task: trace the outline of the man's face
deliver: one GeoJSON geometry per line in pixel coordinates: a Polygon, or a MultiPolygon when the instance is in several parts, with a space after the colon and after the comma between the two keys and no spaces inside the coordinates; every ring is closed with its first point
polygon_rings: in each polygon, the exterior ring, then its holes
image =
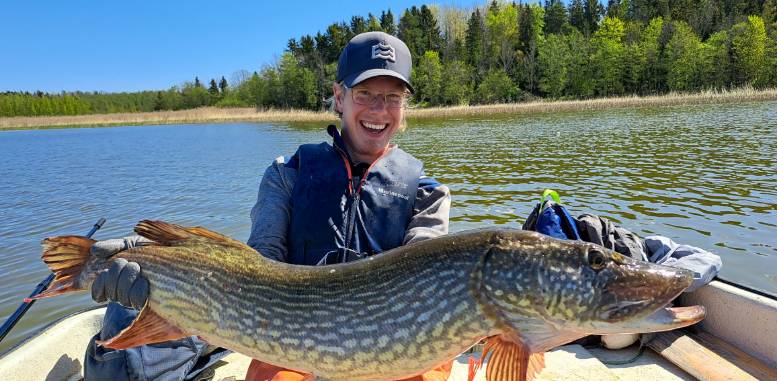
{"type": "Polygon", "coordinates": [[[345,91],[340,86],[335,85],[335,96],[337,109],[342,112],[343,137],[353,159],[358,162],[372,162],[378,158],[389,144],[390,140],[400,127],[403,118],[404,106],[397,107],[396,101],[398,95],[404,100],[405,87],[402,81],[388,76],[379,76],[368,79],[345,91]],[[373,103],[368,102],[372,98],[376,98],[373,103]]]}

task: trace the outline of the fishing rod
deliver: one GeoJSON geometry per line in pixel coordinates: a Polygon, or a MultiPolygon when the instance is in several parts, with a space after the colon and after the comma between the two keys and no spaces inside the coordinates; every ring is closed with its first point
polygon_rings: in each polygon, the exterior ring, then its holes
{"type": "MultiPolygon", "coordinates": [[[[38,284],[34,291],[25,300],[17,309],[5,322],[0,329],[0,341],[2,341],[10,331],[27,311],[32,306],[36,300],[30,298],[46,290],[55,277],[54,273],[51,273],[48,277],[38,284]]],[[[91,238],[94,233],[101,228],[106,221],[106,218],[100,218],[93,226],[86,236],[87,238],[91,238]]]]}

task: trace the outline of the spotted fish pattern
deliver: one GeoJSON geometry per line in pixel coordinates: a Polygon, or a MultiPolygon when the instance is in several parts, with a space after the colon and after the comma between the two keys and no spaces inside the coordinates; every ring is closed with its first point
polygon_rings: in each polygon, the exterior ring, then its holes
{"type": "MultiPolygon", "coordinates": [[[[391,380],[417,375],[453,358],[486,337],[501,337],[505,344],[491,347],[506,348],[498,358],[518,366],[501,379],[525,379],[530,355],[593,332],[612,330],[631,324],[655,311],[690,284],[690,275],[680,270],[635,262],[618,254],[590,244],[552,239],[533,232],[494,228],[463,232],[408,245],[355,262],[319,267],[293,265],[265,259],[243,243],[202,228],[189,228],[158,221],[141,221],[135,230],[158,244],[121,252],[116,256],[139,263],[151,287],[148,303],[132,326],[104,345],[119,347],[195,334],[211,343],[275,365],[310,373],[322,380],[391,380]],[[636,284],[643,284],[638,293],[618,288],[636,284]]],[[[77,270],[63,265],[67,272],[55,285],[52,294],[88,288],[96,272],[110,265],[86,254],[76,242],[65,249],[63,236],[44,240],[44,259],[52,263],[75,263],[73,251],[82,250],[78,278],[72,276],[77,270]]]]}

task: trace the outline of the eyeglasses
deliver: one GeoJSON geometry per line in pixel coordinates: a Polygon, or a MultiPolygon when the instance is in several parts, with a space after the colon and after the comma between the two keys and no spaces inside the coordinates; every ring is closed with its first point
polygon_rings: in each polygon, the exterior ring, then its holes
{"type": "Polygon", "coordinates": [[[405,106],[406,96],[404,92],[374,93],[366,89],[360,88],[351,88],[352,100],[357,104],[367,106],[371,106],[375,105],[378,99],[382,98],[385,105],[389,108],[401,108],[405,106]]]}

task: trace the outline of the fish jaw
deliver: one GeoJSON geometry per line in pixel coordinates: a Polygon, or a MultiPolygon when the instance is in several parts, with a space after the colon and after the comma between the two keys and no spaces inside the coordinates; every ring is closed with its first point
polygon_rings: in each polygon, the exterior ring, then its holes
{"type": "Polygon", "coordinates": [[[631,320],[638,320],[660,310],[690,286],[693,280],[693,273],[688,270],[634,260],[614,252],[610,252],[611,264],[600,272],[599,276],[607,279],[602,285],[599,295],[599,304],[594,315],[590,320],[594,322],[614,323],[623,321],[627,323],[631,320]]]}
{"type": "Polygon", "coordinates": [[[599,322],[593,323],[588,331],[593,334],[614,334],[637,333],[645,333],[667,331],[685,327],[695,324],[704,319],[706,315],[706,310],[703,306],[695,305],[694,306],[678,307],[665,307],[658,310],[644,318],[618,322],[614,323],[603,323],[599,322]]]}

